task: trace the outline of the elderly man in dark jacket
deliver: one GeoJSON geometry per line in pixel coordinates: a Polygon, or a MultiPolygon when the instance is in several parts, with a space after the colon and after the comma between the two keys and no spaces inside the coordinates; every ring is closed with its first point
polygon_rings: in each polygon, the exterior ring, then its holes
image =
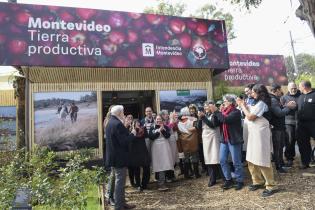
{"type": "Polygon", "coordinates": [[[128,163],[128,151],[130,142],[134,140],[136,133],[134,129],[131,134],[123,124],[124,118],[124,109],[122,105],[117,105],[112,107],[111,112],[111,117],[106,128],[106,165],[110,167],[114,167],[116,179],[115,182],[115,189],[114,193],[115,205],[115,210],[130,209],[135,208],[135,205],[130,205],[126,204],[125,199],[125,188],[126,174],[128,163]]]}
{"type": "MultiPolygon", "coordinates": [[[[286,113],[285,120],[286,135],[285,142],[285,156],[287,160],[287,166],[291,167],[293,165],[293,161],[295,156],[295,145],[297,141],[297,108],[293,109],[291,109],[287,115],[286,113]]],[[[282,96],[280,100],[282,105],[285,106],[291,101],[295,101],[297,103],[298,98],[301,94],[296,85],[294,82],[289,82],[288,87],[288,92],[286,95],[282,96]]]]}
{"type": "Polygon", "coordinates": [[[283,94],[281,89],[281,85],[273,84],[271,88],[271,95],[270,93],[271,101],[271,105],[270,109],[272,114],[272,117],[270,123],[272,126],[272,133],[273,151],[276,168],[276,170],[280,173],[286,173],[286,172],[283,168],[284,164],[283,157],[283,151],[285,140],[285,117],[290,111],[296,107],[296,103],[293,101],[288,102],[285,107],[280,103],[280,98],[283,94]]]}

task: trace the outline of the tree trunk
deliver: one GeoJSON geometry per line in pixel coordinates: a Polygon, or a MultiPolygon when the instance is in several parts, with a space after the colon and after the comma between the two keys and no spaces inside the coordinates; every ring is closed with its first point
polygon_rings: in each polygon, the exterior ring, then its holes
{"type": "Polygon", "coordinates": [[[17,99],[17,127],[16,132],[17,149],[20,149],[26,146],[25,137],[25,78],[23,77],[17,77],[16,82],[15,95],[17,99]]]}
{"type": "Polygon", "coordinates": [[[299,0],[301,5],[300,5],[296,11],[296,16],[303,20],[307,21],[308,24],[314,37],[315,37],[315,0],[299,0]]]}

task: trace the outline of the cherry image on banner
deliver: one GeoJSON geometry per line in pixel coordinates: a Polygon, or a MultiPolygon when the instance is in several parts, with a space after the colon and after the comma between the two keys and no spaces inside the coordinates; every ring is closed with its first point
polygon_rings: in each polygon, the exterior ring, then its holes
{"type": "Polygon", "coordinates": [[[227,42],[225,24],[223,20],[209,20],[148,14],[99,10],[92,9],[22,4],[15,4],[0,2],[0,65],[43,66],[71,66],[94,67],[141,67],[164,68],[190,68],[229,69],[227,42]]]}
{"type": "Polygon", "coordinates": [[[284,59],[283,55],[269,55],[247,54],[229,54],[230,68],[227,70],[215,76],[214,79],[215,85],[220,81],[225,81],[228,85],[233,86],[244,86],[251,83],[258,83],[266,85],[270,85],[274,83],[281,85],[287,85],[288,81],[284,59]]]}

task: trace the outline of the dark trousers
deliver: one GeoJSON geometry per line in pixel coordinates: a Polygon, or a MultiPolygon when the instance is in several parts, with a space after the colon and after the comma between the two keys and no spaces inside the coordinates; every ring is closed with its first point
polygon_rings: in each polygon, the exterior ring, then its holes
{"type": "Polygon", "coordinates": [[[215,184],[216,182],[216,180],[220,173],[219,169],[220,165],[216,164],[209,164],[208,166],[207,164],[209,179],[209,184],[215,184]]]}
{"type": "Polygon", "coordinates": [[[199,159],[201,163],[203,169],[205,169],[205,163],[203,149],[203,144],[201,143],[199,143],[198,151],[199,157],[199,159]]]}
{"type": "Polygon", "coordinates": [[[305,122],[299,122],[298,125],[298,138],[297,142],[299,147],[299,152],[300,150],[302,164],[307,166],[308,165],[309,165],[311,160],[311,156],[312,150],[310,140],[311,137],[315,138],[315,122],[311,122],[307,121],[308,122],[303,121],[305,122]]]}
{"type": "Polygon", "coordinates": [[[285,156],[287,160],[289,160],[293,161],[296,154],[295,151],[295,145],[297,141],[297,126],[294,124],[290,125],[286,125],[286,130],[285,147],[285,156]]]}
{"type": "Polygon", "coordinates": [[[285,139],[285,130],[280,130],[272,129],[272,133],[273,151],[275,164],[277,169],[281,168],[284,164],[283,157],[283,151],[285,139]]]}
{"type": "Polygon", "coordinates": [[[144,188],[146,188],[148,183],[150,179],[150,167],[148,166],[144,166],[143,169],[142,179],[141,181],[140,174],[140,167],[128,167],[128,173],[130,181],[131,184],[137,186],[137,187],[142,186],[144,188]]]}

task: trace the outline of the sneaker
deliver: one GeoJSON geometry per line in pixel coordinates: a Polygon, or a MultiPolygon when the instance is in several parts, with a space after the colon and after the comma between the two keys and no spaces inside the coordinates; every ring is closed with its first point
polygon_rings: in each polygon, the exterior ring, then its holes
{"type": "Polygon", "coordinates": [[[223,185],[222,188],[222,189],[226,190],[232,188],[234,184],[233,181],[234,180],[226,180],[223,185]]]}
{"type": "Polygon", "coordinates": [[[211,187],[215,185],[216,183],[217,182],[213,182],[209,181],[208,183],[208,187],[211,187]]]}
{"type": "Polygon", "coordinates": [[[256,191],[256,190],[264,188],[264,184],[251,184],[253,185],[249,185],[248,189],[250,190],[248,191],[256,191]]]}
{"type": "Polygon", "coordinates": [[[237,182],[235,186],[235,190],[241,190],[243,188],[244,184],[243,182],[237,182]]]}
{"type": "Polygon", "coordinates": [[[283,174],[283,173],[287,173],[287,171],[282,167],[281,167],[277,169],[277,172],[283,174]]]}
{"type": "Polygon", "coordinates": [[[158,191],[166,191],[170,189],[168,188],[164,185],[162,185],[158,187],[158,191]]]}
{"type": "Polygon", "coordinates": [[[278,191],[274,190],[271,190],[265,189],[262,193],[262,197],[268,197],[272,195],[278,191]]]}

